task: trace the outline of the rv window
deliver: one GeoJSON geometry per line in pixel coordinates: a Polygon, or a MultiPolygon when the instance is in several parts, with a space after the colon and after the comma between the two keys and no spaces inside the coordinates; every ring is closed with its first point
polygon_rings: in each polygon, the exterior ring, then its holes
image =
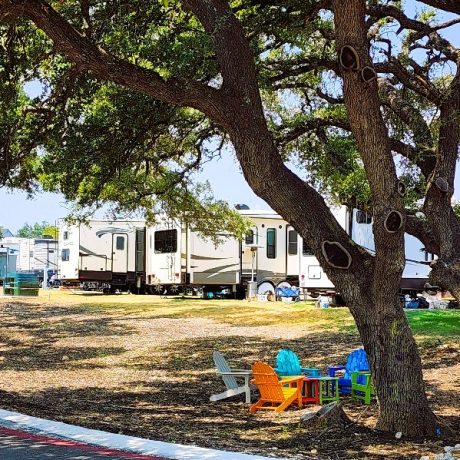
{"type": "Polygon", "coordinates": [[[64,261],[69,261],[70,251],[69,249],[63,249],[61,252],[61,260],[64,261]]]}
{"type": "Polygon", "coordinates": [[[116,241],[116,249],[119,250],[124,250],[125,246],[125,238],[122,236],[117,236],[116,241]]]}
{"type": "Polygon", "coordinates": [[[291,255],[297,255],[298,251],[298,235],[296,231],[294,230],[289,230],[288,235],[288,254],[291,255]]]}
{"type": "Polygon", "coordinates": [[[255,231],[251,230],[245,235],[245,244],[250,245],[250,244],[254,244],[254,232],[255,231]]]}
{"type": "Polygon", "coordinates": [[[274,228],[268,228],[267,231],[267,258],[271,259],[275,259],[276,257],[276,229],[274,228]]]}
{"type": "Polygon", "coordinates": [[[368,215],[367,213],[360,210],[357,210],[356,217],[356,222],[360,224],[368,224],[372,223],[372,216],[368,215]]]}
{"type": "Polygon", "coordinates": [[[303,256],[309,256],[313,255],[313,253],[311,249],[308,245],[304,239],[301,241],[303,241],[302,248],[302,252],[303,256]]]}
{"type": "Polygon", "coordinates": [[[63,234],[63,239],[66,240],[67,240],[69,236],[69,232],[68,231],[64,231],[63,234]]]}
{"type": "Polygon", "coordinates": [[[177,251],[177,229],[171,230],[156,231],[154,237],[154,247],[155,253],[173,253],[177,251]]]}

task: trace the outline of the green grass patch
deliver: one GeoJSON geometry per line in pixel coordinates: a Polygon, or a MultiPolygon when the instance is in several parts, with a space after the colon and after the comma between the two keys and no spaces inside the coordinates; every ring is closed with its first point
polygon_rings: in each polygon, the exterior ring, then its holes
{"type": "Polygon", "coordinates": [[[414,335],[418,336],[437,337],[447,337],[460,338],[460,310],[412,310],[407,312],[407,316],[414,335]]]}

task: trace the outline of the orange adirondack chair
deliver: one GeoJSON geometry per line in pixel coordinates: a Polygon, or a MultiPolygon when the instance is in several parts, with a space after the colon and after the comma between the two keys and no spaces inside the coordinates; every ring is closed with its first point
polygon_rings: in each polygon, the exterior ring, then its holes
{"type": "Polygon", "coordinates": [[[260,399],[250,407],[251,414],[259,410],[273,410],[277,412],[283,411],[294,402],[297,402],[298,406],[302,408],[302,397],[301,390],[304,377],[300,376],[279,380],[277,375],[271,366],[263,362],[257,361],[252,366],[253,379],[250,381],[257,386],[260,393],[260,399]]]}

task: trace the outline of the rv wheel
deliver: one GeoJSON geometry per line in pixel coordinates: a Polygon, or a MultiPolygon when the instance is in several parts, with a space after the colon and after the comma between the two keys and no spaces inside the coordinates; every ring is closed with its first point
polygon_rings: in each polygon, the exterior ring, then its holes
{"type": "Polygon", "coordinates": [[[275,295],[275,288],[273,284],[270,282],[266,281],[264,282],[263,282],[259,285],[257,290],[258,294],[266,295],[271,294],[275,295]]]}
{"type": "Polygon", "coordinates": [[[168,294],[175,295],[177,295],[179,292],[179,286],[177,285],[171,285],[168,289],[168,294]]]}

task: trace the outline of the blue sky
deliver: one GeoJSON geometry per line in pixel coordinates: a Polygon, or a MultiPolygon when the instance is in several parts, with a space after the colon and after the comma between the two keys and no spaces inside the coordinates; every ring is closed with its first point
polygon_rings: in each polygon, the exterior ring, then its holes
{"type": "MultiPolygon", "coordinates": [[[[61,195],[48,193],[41,193],[32,199],[27,199],[27,194],[16,192],[10,193],[0,188],[0,225],[15,233],[25,222],[32,223],[46,221],[53,224],[56,219],[67,216],[68,206],[61,195]]],[[[245,181],[234,159],[229,155],[207,164],[200,176],[200,180],[207,180],[211,183],[215,196],[232,204],[243,203],[247,204],[253,209],[269,209],[268,205],[254,194],[245,181]]]]}
{"type": "MultiPolygon", "coordinates": [[[[46,221],[52,223],[57,219],[66,215],[68,207],[61,195],[46,193],[40,193],[32,199],[28,199],[26,193],[10,192],[0,188],[0,225],[10,229],[14,234],[25,222],[32,223],[46,221]]],[[[209,181],[216,197],[227,201],[231,204],[244,203],[248,205],[253,209],[268,209],[268,205],[254,194],[245,181],[233,156],[228,153],[220,159],[215,160],[205,165],[199,179],[209,181]]],[[[460,26],[457,25],[442,33],[451,40],[460,47],[460,26]]],[[[420,12],[424,5],[414,0],[407,0],[405,4],[407,13],[412,16],[416,11],[420,12]]],[[[455,197],[460,200],[460,180],[457,176],[455,186],[456,190],[455,197]]],[[[445,20],[451,19],[455,16],[446,14],[441,18],[445,20]]],[[[34,87],[28,89],[33,91],[34,87]]]]}

